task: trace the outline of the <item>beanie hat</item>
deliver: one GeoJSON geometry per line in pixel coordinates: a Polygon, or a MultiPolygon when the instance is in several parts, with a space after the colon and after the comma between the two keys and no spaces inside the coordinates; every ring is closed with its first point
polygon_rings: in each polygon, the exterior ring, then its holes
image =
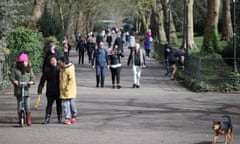
{"type": "Polygon", "coordinates": [[[21,54],[19,55],[21,56],[19,56],[17,61],[20,62],[28,61],[29,59],[27,54],[23,53],[21,54]]]}

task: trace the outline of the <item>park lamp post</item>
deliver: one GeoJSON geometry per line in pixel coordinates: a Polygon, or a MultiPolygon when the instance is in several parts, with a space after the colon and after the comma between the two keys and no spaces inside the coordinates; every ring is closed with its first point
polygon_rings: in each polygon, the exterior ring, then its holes
{"type": "Polygon", "coordinates": [[[238,72],[237,66],[237,62],[236,57],[237,57],[236,46],[236,0],[233,0],[233,45],[232,43],[233,49],[233,54],[234,58],[233,67],[233,72],[238,72]]]}

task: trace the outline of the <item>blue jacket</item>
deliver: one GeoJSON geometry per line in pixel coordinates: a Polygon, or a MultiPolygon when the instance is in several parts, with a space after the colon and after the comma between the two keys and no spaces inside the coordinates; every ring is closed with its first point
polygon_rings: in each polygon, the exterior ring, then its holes
{"type": "Polygon", "coordinates": [[[95,50],[94,53],[92,62],[92,66],[93,66],[95,62],[95,65],[102,66],[107,66],[108,64],[108,57],[106,49],[102,48],[101,49],[99,48],[95,50]]]}

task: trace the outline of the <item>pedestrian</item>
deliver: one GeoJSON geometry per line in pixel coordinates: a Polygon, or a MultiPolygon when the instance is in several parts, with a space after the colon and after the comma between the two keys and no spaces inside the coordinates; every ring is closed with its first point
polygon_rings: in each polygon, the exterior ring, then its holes
{"type": "Polygon", "coordinates": [[[110,32],[107,34],[106,41],[108,44],[108,48],[110,48],[112,43],[112,36],[110,32]]]}
{"type": "Polygon", "coordinates": [[[51,114],[52,112],[52,107],[55,100],[56,102],[56,109],[57,113],[58,123],[61,123],[62,121],[62,109],[60,96],[59,83],[59,74],[60,68],[57,62],[57,60],[56,56],[52,55],[51,54],[48,58],[48,60],[49,66],[47,66],[42,74],[38,87],[38,94],[42,94],[42,90],[44,87],[45,82],[47,82],[46,91],[47,104],[45,112],[45,118],[43,122],[43,124],[47,124],[50,123],[51,114]]]}
{"type": "Polygon", "coordinates": [[[65,35],[62,42],[63,46],[64,56],[67,57],[65,58],[69,60],[69,47],[68,40],[66,36],[65,35]]]}
{"type": "Polygon", "coordinates": [[[88,61],[89,65],[91,65],[92,61],[93,53],[95,49],[96,45],[94,42],[93,38],[94,37],[90,36],[87,38],[86,49],[87,49],[88,61]]]}
{"type": "Polygon", "coordinates": [[[124,53],[124,46],[123,48],[124,41],[121,37],[121,33],[119,33],[121,32],[117,33],[117,38],[115,40],[114,45],[117,45],[118,46],[118,50],[122,52],[120,53],[124,53]]]}
{"type": "Polygon", "coordinates": [[[126,46],[127,44],[127,47],[129,43],[129,39],[130,35],[128,31],[127,31],[125,35],[126,46]]]}
{"type": "Polygon", "coordinates": [[[80,34],[79,32],[76,32],[75,37],[75,41],[76,51],[77,49],[77,45],[80,40],[81,35],[80,34]]]}
{"type": "Polygon", "coordinates": [[[101,42],[105,41],[104,40],[104,34],[101,32],[100,31],[96,37],[96,39],[97,47],[100,43],[101,42]]]}
{"type": "Polygon", "coordinates": [[[169,62],[172,68],[172,72],[170,78],[170,80],[175,80],[175,74],[177,70],[177,63],[180,62],[181,66],[181,67],[184,71],[184,62],[185,48],[180,48],[182,49],[174,50],[172,51],[168,57],[169,62]]]}
{"type": "Polygon", "coordinates": [[[21,53],[18,58],[16,62],[16,66],[12,69],[10,77],[10,81],[11,81],[14,87],[14,96],[16,97],[17,101],[17,107],[19,124],[21,124],[21,112],[22,94],[22,89],[20,85],[20,82],[28,82],[28,86],[24,88],[24,106],[26,114],[26,118],[27,126],[31,126],[32,125],[30,109],[30,92],[29,94],[30,85],[34,84],[34,80],[35,76],[33,71],[32,70],[28,55],[25,53],[21,53]]]}
{"type": "Polygon", "coordinates": [[[135,49],[132,54],[128,62],[129,64],[131,60],[133,71],[133,88],[140,88],[140,83],[142,68],[145,67],[145,56],[144,51],[140,48],[140,44],[136,42],[135,49]]]}
{"type": "Polygon", "coordinates": [[[144,42],[144,47],[146,55],[146,57],[150,59],[151,45],[150,37],[146,37],[143,41],[144,41],[143,44],[144,42]]]}
{"type": "MultiPolygon", "coordinates": [[[[132,55],[132,53],[135,47],[136,43],[135,36],[134,37],[134,33],[132,30],[130,33],[129,39],[129,43],[128,48],[130,52],[129,54],[128,61],[129,63],[130,61],[130,59],[132,55]]],[[[126,64],[128,65],[131,63],[126,64]]]]}
{"type": "Polygon", "coordinates": [[[99,85],[99,81],[101,85],[101,88],[105,87],[104,86],[105,77],[106,73],[106,68],[110,68],[108,66],[108,59],[107,50],[103,47],[104,43],[100,41],[99,46],[94,52],[94,53],[92,61],[92,68],[95,68],[96,72],[96,86],[98,89],[99,85]]]}
{"type": "Polygon", "coordinates": [[[64,124],[72,124],[76,122],[77,118],[77,114],[76,99],[77,95],[76,88],[75,67],[73,63],[69,62],[67,58],[66,60],[66,57],[61,57],[60,60],[60,77],[59,75],[60,81],[60,98],[62,101],[62,103],[64,111],[64,118],[65,116],[64,124]]]}
{"type": "Polygon", "coordinates": [[[115,44],[109,54],[109,60],[112,79],[112,87],[114,90],[116,86],[117,89],[120,89],[121,88],[120,81],[121,64],[120,57],[122,57],[125,55],[120,51],[118,50],[118,46],[116,45],[115,44]],[[115,78],[117,81],[117,87],[115,84],[115,78]]]}
{"type": "Polygon", "coordinates": [[[164,45],[164,53],[165,63],[165,67],[166,71],[165,76],[169,76],[168,75],[170,72],[170,66],[169,62],[168,57],[172,51],[172,50],[168,43],[164,45]]]}
{"type": "Polygon", "coordinates": [[[79,40],[77,44],[78,56],[79,56],[78,63],[80,64],[82,60],[82,64],[84,64],[84,60],[85,46],[85,41],[81,38],[83,37],[79,37],[79,40]]]}
{"type": "Polygon", "coordinates": [[[57,59],[58,61],[60,57],[60,53],[56,47],[57,46],[53,43],[55,42],[50,42],[48,46],[48,49],[45,53],[44,60],[42,68],[42,73],[43,73],[46,66],[50,66],[49,65],[48,59],[50,55],[54,55],[57,59]]]}

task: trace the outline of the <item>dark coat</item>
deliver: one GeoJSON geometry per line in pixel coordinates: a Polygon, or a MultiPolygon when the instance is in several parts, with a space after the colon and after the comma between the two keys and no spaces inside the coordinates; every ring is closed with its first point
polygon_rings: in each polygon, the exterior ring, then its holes
{"type": "Polygon", "coordinates": [[[54,97],[58,98],[59,96],[59,73],[60,69],[59,66],[54,67],[52,66],[47,66],[44,71],[41,77],[38,87],[38,93],[42,93],[42,90],[44,86],[45,81],[47,81],[46,94],[47,97],[54,97]]]}

